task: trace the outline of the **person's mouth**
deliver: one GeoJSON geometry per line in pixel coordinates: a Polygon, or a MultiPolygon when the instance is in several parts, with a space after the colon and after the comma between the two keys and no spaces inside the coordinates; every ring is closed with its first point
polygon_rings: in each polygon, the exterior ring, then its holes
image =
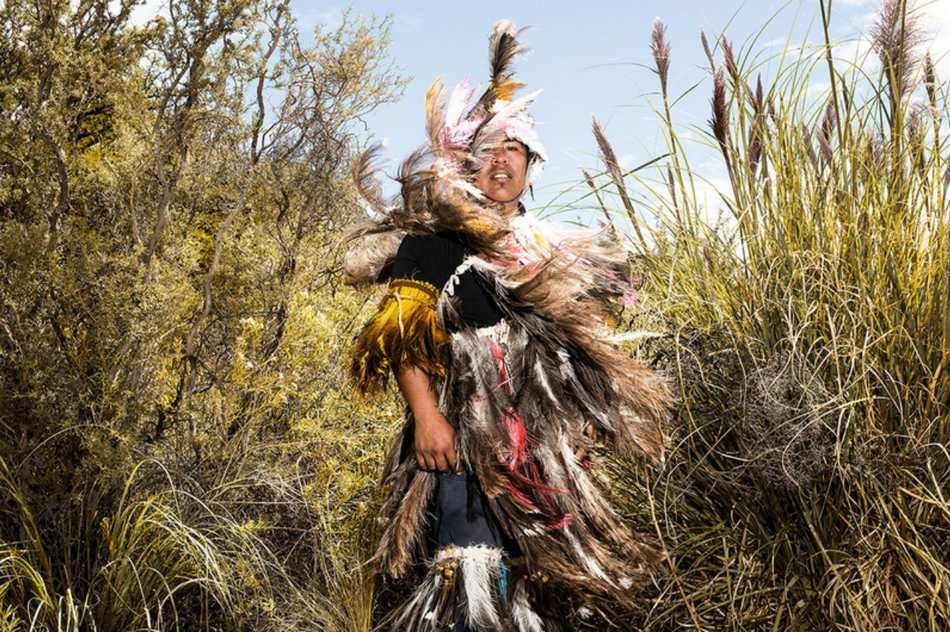
{"type": "Polygon", "coordinates": [[[505,171],[498,171],[490,174],[490,180],[497,183],[502,184],[506,184],[512,180],[512,176],[509,172],[505,171]]]}

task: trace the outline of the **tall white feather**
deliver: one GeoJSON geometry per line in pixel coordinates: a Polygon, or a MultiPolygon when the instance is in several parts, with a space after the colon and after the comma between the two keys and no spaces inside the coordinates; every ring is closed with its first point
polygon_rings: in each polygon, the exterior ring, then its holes
{"type": "Polygon", "coordinates": [[[467,617],[468,625],[476,628],[489,630],[500,629],[502,626],[497,607],[498,584],[502,554],[502,549],[481,545],[465,547],[453,547],[440,552],[440,559],[457,558],[461,563],[465,592],[468,606],[467,617]]]}
{"type": "Polygon", "coordinates": [[[519,632],[544,632],[543,622],[539,615],[532,609],[529,601],[523,580],[519,580],[516,584],[512,598],[512,615],[519,632]]]}
{"type": "Polygon", "coordinates": [[[470,84],[466,79],[455,86],[446,106],[445,115],[445,120],[447,125],[454,126],[458,125],[474,93],[476,87],[470,84]]]}

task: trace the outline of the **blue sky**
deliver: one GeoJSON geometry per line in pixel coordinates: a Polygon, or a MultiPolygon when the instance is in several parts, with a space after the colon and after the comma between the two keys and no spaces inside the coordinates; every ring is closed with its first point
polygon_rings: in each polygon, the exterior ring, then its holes
{"type": "MultiPolygon", "coordinates": [[[[675,97],[699,85],[680,100],[672,113],[678,129],[694,140],[690,153],[693,167],[709,181],[705,196],[715,198],[715,190],[728,186],[720,162],[701,142],[709,114],[710,82],[698,33],[704,29],[711,40],[724,33],[739,51],[750,46],[762,61],[776,58],[786,46],[809,45],[812,52],[822,39],[817,0],[749,0],[745,1],[631,0],[604,2],[537,0],[465,2],[428,2],[420,0],[356,0],[344,3],[292,0],[291,7],[303,33],[310,33],[316,24],[335,27],[347,6],[357,15],[392,16],[390,53],[404,74],[414,77],[399,102],[380,107],[367,121],[374,137],[385,140],[391,169],[424,139],[423,103],[425,91],[438,74],[449,87],[466,77],[484,86],[487,79],[487,36],[496,19],[510,18],[519,26],[529,26],[523,38],[531,50],[517,62],[518,77],[532,89],[544,90],[533,109],[550,161],[535,187],[534,208],[541,208],[553,200],[568,201],[587,191],[580,185],[577,194],[564,193],[566,186],[579,183],[581,166],[597,171],[596,147],[590,132],[591,116],[598,116],[624,166],[631,168],[665,153],[655,112],[657,85],[648,46],[654,19],[666,23],[672,48],[670,88],[675,97]]],[[[873,70],[876,62],[863,35],[879,4],[879,0],[833,0],[831,37],[836,43],[835,56],[845,60],[867,59],[866,68],[873,70]]],[[[940,77],[950,78],[950,0],[909,0],[922,13],[940,77]]],[[[135,16],[138,21],[167,10],[167,0],[146,0],[135,16]]],[[[828,85],[818,72],[809,91],[818,103],[828,85]]],[[[763,64],[766,77],[774,64],[763,64]]]]}
{"type": "MultiPolygon", "coordinates": [[[[697,2],[684,0],[604,2],[529,1],[447,2],[356,0],[349,5],[356,14],[392,15],[391,52],[398,65],[413,78],[400,102],[383,106],[368,120],[373,134],[387,141],[387,153],[393,165],[424,140],[423,97],[432,79],[441,74],[449,87],[466,77],[484,86],[487,76],[487,35],[497,18],[510,18],[519,26],[529,26],[523,37],[531,50],[516,63],[519,76],[530,89],[544,89],[533,109],[550,161],[536,186],[535,206],[542,206],[580,177],[580,166],[597,169],[596,147],[589,129],[594,114],[604,126],[622,162],[631,168],[665,152],[654,108],[658,83],[650,68],[649,36],[655,18],[666,22],[672,52],[670,88],[677,96],[697,82],[703,82],[678,104],[673,114],[681,129],[697,126],[704,129],[709,109],[710,83],[698,34],[703,29],[713,42],[716,34],[725,33],[737,48],[757,37],[755,49],[768,56],[780,52],[788,37],[793,45],[820,40],[820,21],[816,1],[778,2],[774,0],[697,2]]],[[[856,36],[877,4],[858,0],[835,0],[832,37],[857,48],[856,36]]],[[[338,22],[343,5],[325,6],[297,1],[293,8],[303,28],[319,21],[331,26],[338,22]]],[[[701,162],[707,161],[708,178],[721,184],[721,173],[713,157],[697,150],[701,162]]]]}

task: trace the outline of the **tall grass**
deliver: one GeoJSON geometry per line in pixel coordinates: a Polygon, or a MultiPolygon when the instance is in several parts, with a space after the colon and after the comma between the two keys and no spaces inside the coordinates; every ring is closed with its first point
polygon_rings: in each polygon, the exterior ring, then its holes
{"type": "MultiPolygon", "coordinates": [[[[656,24],[652,45],[663,105],[658,109],[670,154],[650,204],[637,208],[632,246],[640,250],[646,292],[673,338],[653,351],[679,384],[681,396],[669,465],[654,484],[646,485],[626,467],[617,465],[632,520],[652,524],[671,552],[669,573],[627,619],[636,629],[801,630],[944,630],[950,627],[950,221],[947,202],[946,93],[922,47],[924,38],[912,6],[898,0],[885,0],[872,32],[880,73],[838,60],[829,37],[830,2],[821,4],[825,43],[814,55],[784,56],[772,78],[757,78],[750,50],[736,51],[724,37],[711,45],[704,35],[712,87],[708,142],[715,148],[732,187],[722,195],[728,221],[715,223],[695,192],[698,179],[673,119],[667,73],[671,61],[663,25],[656,24]],[[831,79],[825,100],[809,98],[809,85],[822,78],[831,79]]],[[[610,170],[611,152],[602,152],[610,170]]]]}
{"type": "Polygon", "coordinates": [[[249,528],[233,520],[220,508],[212,508],[180,489],[133,499],[130,492],[138,469],[132,472],[122,498],[113,514],[99,517],[93,509],[87,518],[100,521],[92,526],[87,541],[74,543],[79,559],[74,567],[89,571],[82,576],[72,576],[69,565],[50,562],[56,555],[48,553],[49,538],[38,526],[16,480],[4,461],[0,461],[0,481],[5,496],[14,502],[6,517],[20,526],[21,540],[4,543],[0,560],[0,594],[4,596],[3,623],[12,629],[21,629],[122,631],[133,630],[205,629],[213,623],[228,623],[237,630],[235,615],[252,615],[259,605],[252,602],[254,595],[272,593],[258,585],[272,574],[272,562],[249,528]],[[257,590],[248,590],[255,583],[257,590]]]}

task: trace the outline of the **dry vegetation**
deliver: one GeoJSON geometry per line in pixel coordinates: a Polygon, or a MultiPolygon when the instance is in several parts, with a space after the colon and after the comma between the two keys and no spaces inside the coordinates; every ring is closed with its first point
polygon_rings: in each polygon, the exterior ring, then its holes
{"type": "MultiPolygon", "coordinates": [[[[655,26],[652,47],[662,101],[658,111],[670,144],[660,186],[642,179],[653,195],[637,209],[633,243],[643,248],[644,293],[655,312],[651,326],[670,332],[670,339],[654,347],[654,359],[676,378],[681,396],[672,455],[657,480],[649,485],[620,463],[616,471],[634,522],[652,524],[671,552],[670,573],[628,613],[616,613],[633,630],[941,630],[950,627],[950,215],[947,202],[946,91],[934,72],[913,7],[900,0],[885,0],[871,34],[881,70],[873,74],[837,58],[827,35],[831,2],[820,3],[826,45],[817,51],[785,52],[770,82],[755,77],[761,60],[750,47],[737,52],[724,37],[711,44],[703,35],[713,83],[710,140],[728,173],[732,191],[721,200],[727,216],[714,227],[696,197],[697,180],[672,120],[667,79],[670,49],[662,23],[655,26]],[[827,101],[809,99],[809,84],[830,76],[827,101]]],[[[615,159],[606,137],[597,135],[608,168],[615,159]]],[[[634,207],[625,191],[615,187],[626,209],[634,207]]]]}
{"type": "Polygon", "coordinates": [[[220,629],[321,629],[356,620],[340,610],[338,594],[370,603],[372,587],[339,560],[359,561],[362,538],[337,539],[332,533],[353,533],[373,507],[364,482],[374,476],[394,409],[354,401],[341,378],[339,358],[367,300],[338,288],[334,237],[354,208],[346,174],[364,131],[361,119],[375,107],[398,96],[405,82],[386,57],[388,23],[353,20],[304,44],[285,2],[190,0],[171,3],[171,15],[138,28],[128,22],[133,2],[13,2],[0,7],[0,266],[0,460],[0,628],[45,630],[220,629]]]}
{"type": "MultiPolygon", "coordinates": [[[[375,298],[338,287],[337,237],[353,208],[345,167],[362,139],[361,117],[400,93],[404,81],[386,60],[387,22],[346,21],[304,46],[284,2],[185,0],[166,19],[137,27],[129,23],[132,3],[6,1],[0,16],[0,630],[368,630],[394,597],[375,586],[360,565],[377,535],[375,478],[399,413],[396,401],[359,402],[344,383],[342,355],[375,298]]],[[[663,100],[657,111],[669,142],[660,185],[621,171],[607,139],[597,130],[607,169],[588,178],[608,213],[630,213],[643,277],[643,303],[626,325],[667,331],[638,350],[671,375],[681,390],[672,451],[663,470],[645,475],[629,464],[605,460],[631,523],[654,530],[671,552],[668,573],[626,605],[592,604],[622,630],[943,630],[950,627],[950,233],[945,89],[926,56],[920,30],[901,0],[886,0],[873,33],[882,71],[870,73],[837,60],[830,44],[817,55],[786,53],[777,70],[758,82],[755,51],[704,38],[713,82],[710,143],[719,152],[732,184],[727,220],[711,226],[672,113],[668,68],[675,60],[660,24],[651,43],[663,100]],[[833,78],[827,102],[809,100],[808,84],[824,74],[833,78]],[[646,200],[630,199],[639,184],[652,191],[646,200]]],[[[597,615],[573,625],[603,630],[606,620],[597,615]]]]}

